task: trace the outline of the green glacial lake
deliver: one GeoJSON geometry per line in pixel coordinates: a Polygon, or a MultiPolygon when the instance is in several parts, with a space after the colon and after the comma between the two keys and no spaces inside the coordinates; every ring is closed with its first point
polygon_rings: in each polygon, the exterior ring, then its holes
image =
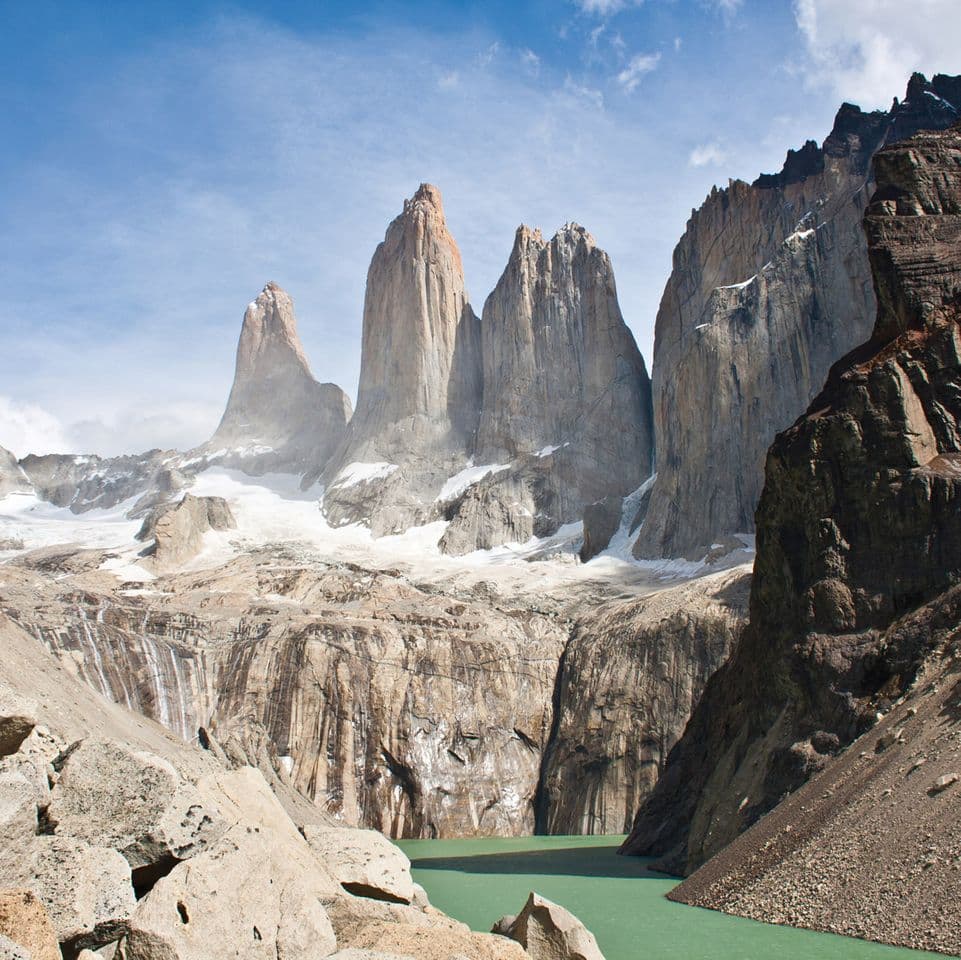
{"type": "Polygon", "coordinates": [[[423,885],[434,905],[478,931],[487,931],[500,915],[518,913],[531,889],[573,911],[594,933],[607,960],[864,960],[896,960],[937,956],[929,953],[869,943],[849,938],[764,924],[707,910],[671,903],[663,897],[678,881],[648,872],[642,859],[616,856],[619,837],[529,837],[503,839],[402,841],[400,845],[412,860],[414,879],[423,885]]]}

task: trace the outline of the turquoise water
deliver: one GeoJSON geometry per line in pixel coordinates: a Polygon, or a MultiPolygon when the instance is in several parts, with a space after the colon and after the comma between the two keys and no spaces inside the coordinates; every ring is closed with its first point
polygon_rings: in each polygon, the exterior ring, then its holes
{"type": "Polygon", "coordinates": [[[593,931],[607,960],[822,960],[901,960],[905,958],[934,958],[935,954],[891,947],[843,937],[765,924],[670,902],[664,896],[678,881],[646,871],[645,860],[615,855],[621,837],[528,837],[501,839],[400,841],[400,845],[412,860],[414,879],[425,887],[433,905],[480,931],[487,931],[498,917],[519,912],[531,889],[570,909],[593,931]]]}

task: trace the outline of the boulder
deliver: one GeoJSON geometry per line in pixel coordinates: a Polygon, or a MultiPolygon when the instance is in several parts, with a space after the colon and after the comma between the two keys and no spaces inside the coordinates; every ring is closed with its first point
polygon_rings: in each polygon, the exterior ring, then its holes
{"type": "Polygon", "coordinates": [[[465,956],[475,960],[531,960],[518,944],[502,937],[462,930],[442,929],[420,924],[373,921],[358,930],[346,946],[390,953],[413,956],[421,960],[449,960],[453,956],[465,956]]]}
{"type": "Polygon", "coordinates": [[[134,882],[139,887],[149,882],[153,874],[171,861],[184,860],[205,849],[224,828],[216,807],[204,801],[195,787],[182,779],[169,761],[145,752],[137,751],[113,740],[89,738],[72,747],[62,761],[58,781],[52,791],[47,817],[57,835],[81,839],[91,844],[115,849],[125,857],[134,871],[134,882]]]}
{"type": "Polygon", "coordinates": [[[37,833],[37,815],[36,792],[32,784],[19,773],[0,773],[0,857],[9,856],[13,850],[37,833]]]}
{"type": "Polygon", "coordinates": [[[45,807],[49,804],[51,776],[55,773],[52,763],[66,747],[66,743],[44,727],[37,725],[21,744],[17,752],[0,759],[0,776],[8,774],[17,774],[23,777],[32,785],[37,806],[45,807]]]}
{"type": "Polygon", "coordinates": [[[334,878],[349,892],[359,896],[408,904],[414,899],[414,887],[410,872],[410,861],[398,847],[377,831],[310,825],[306,825],[302,831],[311,848],[334,878]]]}
{"type": "Polygon", "coordinates": [[[226,956],[269,959],[306,960],[329,955],[336,947],[335,934],[316,890],[325,888],[320,868],[288,859],[269,832],[238,824],[205,852],[176,867],[159,881],[140,903],[130,923],[124,946],[126,960],[213,960],[226,956]]]}
{"type": "MultiPolygon", "coordinates": [[[[520,943],[532,960],[605,960],[594,937],[576,917],[563,907],[531,892],[523,909],[506,928],[506,935],[520,943]]],[[[505,929],[503,920],[495,924],[495,930],[505,929]]]]}
{"type": "Polygon", "coordinates": [[[607,548],[620,525],[623,505],[623,497],[609,496],[585,506],[583,514],[583,544],[580,554],[581,561],[587,562],[607,548]]]}
{"type": "Polygon", "coordinates": [[[219,497],[196,497],[187,493],[178,504],[163,504],[155,508],[147,515],[136,537],[143,541],[153,539],[153,545],[147,549],[146,554],[151,557],[152,566],[158,569],[174,568],[188,561],[201,551],[205,534],[211,530],[224,531],[237,527],[235,520],[226,501],[219,497]]]}
{"type": "Polygon", "coordinates": [[[24,947],[12,941],[5,936],[0,935],[0,960],[32,960],[32,954],[24,947]]]}
{"type": "MultiPolygon", "coordinates": [[[[61,954],[54,926],[43,904],[31,890],[27,889],[0,890],[0,934],[22,949],[31,960],[61,960],[61,954]]],[[[3,947],[0,947],[0,957],[4,957],[3,947]]]]}
{"type": "Polygon", "coordinates": [[[126,860],[114,850],[89,844],[80,839],[54,836],[33,836],[20,845],[14,853],[0,860],[0,885],[11,887],[29,887],[44,905],[52,921],[59,941],[73,950],[104,945],[121,937],[135,904],[130,867],[126,860]]]}
{"type": "Polygon", "coordinates": [[[18,696],[8,689],[0,687],[0,757],[8,756],[16,752],[35,726],[37,705],[31,700],[18,696]]]}

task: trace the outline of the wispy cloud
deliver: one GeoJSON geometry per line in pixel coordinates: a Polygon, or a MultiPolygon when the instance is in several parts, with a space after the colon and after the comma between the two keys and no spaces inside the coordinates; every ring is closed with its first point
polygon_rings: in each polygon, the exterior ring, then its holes
{"type": "Polygon", "coordinates": [[[688,162],[691,167],[719,166],[727,162],[729,158],[727,151],[718,142],[714,141],[697,146],[690,153],[688,162]]]}
{"type": "Polygon", "coordinates": [[[631,58],[627,65],[616,76],[617,83],[628,93],[633,92],[645,75],[655,70],[660,62],[661,53],[652,53],[638,54],[631,58]]]}
{"type": "Polygon", "coordinates": [[[893,96],[902,94],[906,80],[913,71],[958,73],[961,44],[961,21],[957,0],[917,0],[909,5],[897,0],[794,0],[794,15],[804,48],[804,58],[799,68],[809,87],[828,87],[840,98],[855,101],[865,108],[887,106],[893,96]]]}
{"type": "Polygon", "coordinates": [[[55,416],[37,404],[22,402],[7,396],[0,396],[0,445],[20,457],[33,453],[75,452],[76,448],[69,441],[62,422],[55,416]]]}
{"type": "Polygon", "coordinates": [[[539,74],[541,62],[540,57],[532,50],[526,48],[520,51],[520,59],[521,63],[530,74],[535,75],[539,74]]]}
{"type": "Polygon", "coordinates": [[[573,0],[576,7],[586,14],[603,17],[609,17],[630,6],[639,6],[643,0],[573,0]]]}

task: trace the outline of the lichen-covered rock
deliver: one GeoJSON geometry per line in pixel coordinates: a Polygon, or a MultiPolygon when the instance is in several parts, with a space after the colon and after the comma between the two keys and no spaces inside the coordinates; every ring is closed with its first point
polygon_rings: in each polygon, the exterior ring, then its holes
{"type": "MultiPolygon", "coordinates": [[[[25,955],[31,960],[61,960],[61,953],[52,921],[42,903],[30,889],[0,890],[0,937],[7,938],[25,951],[25,955]]],[[[5,955],[0,947],[0,957],[5,955]]]]}
{"type": "Polygon", "coordinates": [[[118,852],[101,846],[92,846],[75,838],[40,835],[26,838],[15,851],[0,860],[0,886],[31,889],[45,907],[55,928],[58,940],[73,950],[100,946],[117,940],[122,936],[135,905],[130,866],[118,852]]]}
{"type": "Polygon", "coordinates": [[[658,475],[636,547],[638,557],[700,557],[726,535],[753,531],[755,510],[764,480],[764,457],[777,431],[787,428],[820,390],[832,363],[867,338],[874,324],[875,302],[861,219],[874,187],[869,159],[881,146],[925,128],[940,129],[957,122],[958,79],[937,75],[930,83],[917,73],[910,82],[905,100],[887,112],[864,113],[848,103],[842,106],[821,149],[810,140],[801,151],[789,153],[783,171],[748,184],[740,180],[712,193],[691,217],[674,253],[673,269],[658,311],[652,372],[658,475]]]}
{"type": "Polygon", "coordinates": [[[149,874],[151,869],[167,862],[188,859],[209,846],[225,827],[216,807],[205,802],[195,786],[185,781],[169,761],[107,739],[85,739],[69,750],[61,762],[58,780],[52,790],[46,817],[57,835],[80,839],[94,846],[111,847],[123,855],[133,869],[136,883],[139,871],[149,874]]]}
{"type": "Polygon", "coordinates": [[[689,873],[828,763],[831,755],[875,723],[878,710],[907,689],[937,635],[929,629],[891,631],[891,624],[949,589],[961,575],[961,210],[961,130],[954,130],[920,134],[880,152],[874,160],[878,187],[864,220],[879,306],[872,339],[838,362],[807,414],[777,438],[768,455],[765,486],[758,512],[757,554],[749,624],[726,665],[711,679],[653,794],[641,808],[625,850],[661,855],[669,868],[689,873]]]}
{"type": "Polygon", "coordinates": [[[504,918],[494,927],[506,929],[506,936],[518,942],[533,960],[605,960],[592,933],[569,911],[532,891],[521,912],[514,918],[504,918]]]}

